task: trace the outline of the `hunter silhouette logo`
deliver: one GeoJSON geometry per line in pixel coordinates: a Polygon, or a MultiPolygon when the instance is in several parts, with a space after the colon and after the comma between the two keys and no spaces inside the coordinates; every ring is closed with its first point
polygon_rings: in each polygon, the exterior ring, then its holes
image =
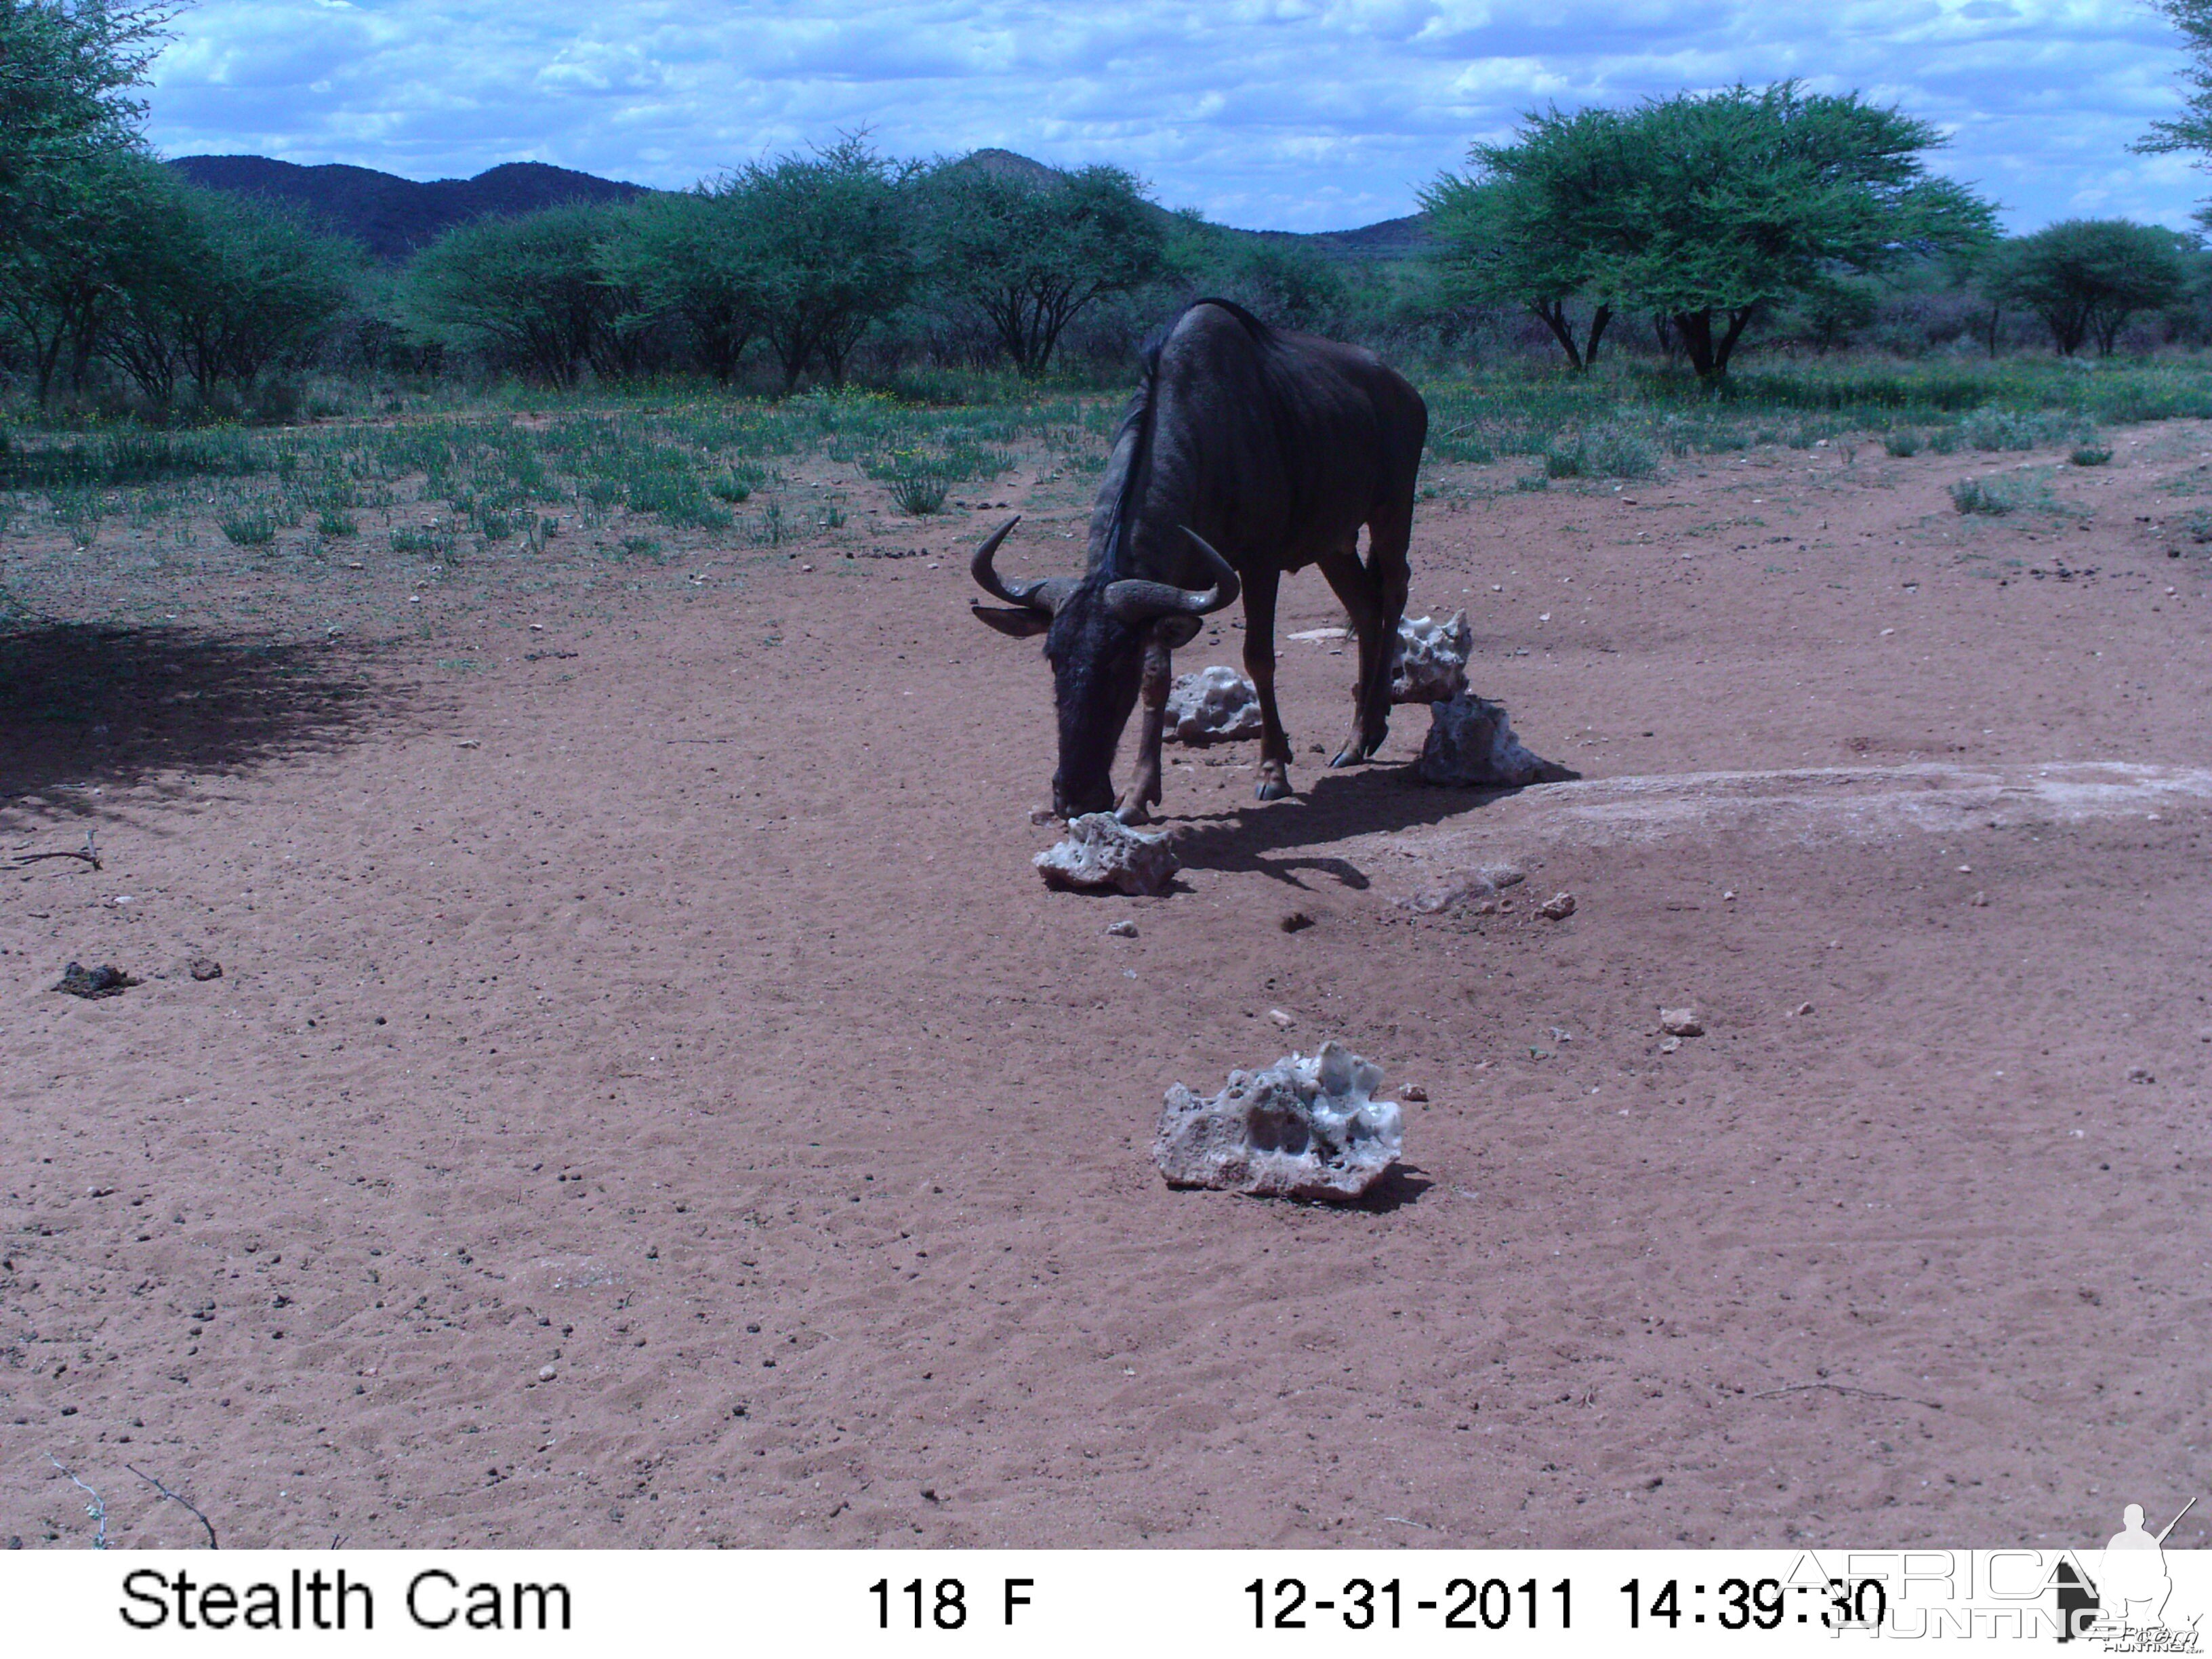
{"type": "Polygon", "coordinates": [[[2058,1640],[2082,1639],[2100,1644],[2107,1652],[2198,1652],[2202,1613],[2191,1615],[2185,1623],[2169,1624],[2164,1619],[2172,1587],[2163,1554],[2163,1542],[2197,1502],[2195,1497],[2154,1536],[2146,1529],[2142,1506],[2130,1504],[2122,1512],[2122,1530],[2108,1540],[2092,1578],[2069,1558],[2061,1562],[2053,1577],[2063,1627],[2058,1640]]]}

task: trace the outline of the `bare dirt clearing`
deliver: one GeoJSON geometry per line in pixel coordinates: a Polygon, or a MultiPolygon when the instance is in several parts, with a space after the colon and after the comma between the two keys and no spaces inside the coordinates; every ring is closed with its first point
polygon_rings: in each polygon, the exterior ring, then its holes
{"type": "MultiPolygon", "coordinates": [[[[1381,763],[1321,771],[1349,715],[1350,658],[1328,638],[1280,644],[1299,799],[1253,803],[1255,745],[1172,755],[1164,805],[1185,870],[1160,900],[1050,894],[1029,867],[1053,761],[1045,665],[969,620],[964,553],[992,514],[905,532],[931,556],[889,561],[682,540],[670,558],[519,587],[368,563],[352,588],[240,576],[179,622],[111,627],[100,551],[17,560],[9,579],[45,615],[0,645],[0,854],[76,845],[96,824],[104,869],[52,860],[0,879],[0,1534],[83,1543],[83,1500],[46,1454],[103,1492],[117,1541],[192,1545],[198,1524],[125,1469],[148,1469],[209,1511],[228,1544],[1747,1544],[2072,1540],[2121,1492],[2157,1511],[2212,1481],[2206,1117],[2212,675],[2203,550],[2185,526],[2212,433],[2180,422],[2123,432],[2114,463],[1767,449],[1627,485],[1513,491],[1510,468],[1443,470],[1415,532],[1413,612],[1470,610],[1476,689],[1584,781],[1491,798],[1413,782],[1424,711],[1401,708],[1381,763]],[[1428,1097],[1406,1104],[1408,1164],[1378,1204],[1341,1212],[1164,1189],[1145,1152],[1163,1094],[1337,1036],[1428,1097]],[[1439,874],[1504,860],[1529,872],[1495,913],[1418,915],[1397,902],[1439,874]],[[1962,517],[1947,486],[2027,465],[2048,506],[1962,517]],[[119,964],[148,982],[96,1003],[49,992],[67,960],[119,964]],[[100,689],[88,718],[33,718],[55,674],[100,689]],[[1689,1004],[1705,1028],[1662,1054],[1657,1009],[1689,1004]]],[[[1024,574],[1077,558],[1067,490],[1004,558],[1024,574]]],[[[1286,586],[1284,635],[1340,620],[1312,572],[1286,586]]],[[[1233,624],[1181,653],[1179,667],[1236,659],[1233,624]]],[[[1035,512],[1031,468],[989,492],[1035,512]]]]}

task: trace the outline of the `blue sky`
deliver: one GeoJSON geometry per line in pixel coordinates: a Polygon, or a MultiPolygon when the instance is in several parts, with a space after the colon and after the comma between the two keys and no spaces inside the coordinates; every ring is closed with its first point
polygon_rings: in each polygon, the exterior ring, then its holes
{"type": "Polygon", "coordinates": [[[2183,158],[2132,156],[2126,146],[2176,104],[2174,35],[2164,20],[2132,0],[1566,0],[1505,6],[1482,0],[1245,0],[1230,4],[1017,0],[817,0],[781,7],[714,0],[198,0],[156,69],[150,134],[166,154],[259,153],[305,163],[342,161],[418,178],[466,176],[506,161],[538,160],[656,185],[678,185],[767,152],[799,149],[864,125],[887,152],[927,156],[999,145],[1058,164],[1112,161],[1139,172],[1163,201],[1231,224],[1307,230],[1351,227],[1411,211],[1419,186],[1533,106],[1626,102],[1653,93],[1796,76],[1821,91],[1858,90],[1936,123],[1952,138],[1937,165],[1999,199],[2016,230],[2074,216],[2125,215],[2181,227],[2212,181],[2183,158]]]}

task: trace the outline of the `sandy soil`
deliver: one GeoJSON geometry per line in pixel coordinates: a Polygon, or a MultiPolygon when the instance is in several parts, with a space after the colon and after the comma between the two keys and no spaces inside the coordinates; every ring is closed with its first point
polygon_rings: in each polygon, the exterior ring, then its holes
{"type": "MultiPolygon", "coordinates": [[[[766,556],[699,543],[628,584],[465,592],[370,568],[349,604],[428,618],[404,649],[353,648],[301,598],[281,649],[216,627],[36,629],[15,641],[14,673],[104,659],[120,687],[106,727],[0,729],[0,853],[100,844],[100,872],[54,859],[0,877],[0,1534],[29,1546],[89,1542],[82,1499],[48,1455],[104,1493],[117,1542],[189,1545],[200,1530],[125,1466],[190,1495],[234,1545],[1030,1545],[2095,1543],[2127,1500],[2161,1515],[2212,1483],[2206,1115],[2212,691],[2203,553],[2184,527],[2212,433],[2177,424],[2124,432],[2112,467],[2051,473],[2064,513],[1961,519],[1949,481],[2063,458],[1769,450],[1629,486],[1482,494],[1510,470],[1445,480],[1416,532],[1414,611],[1471,610],[1482,690],[1583,780],[1502,798],[1422,788],[1407,770],[1426,717],[1402,709],[1380,764],[1321,771],[1349,715],[1350,659],[1323,642],[1282,645],[1299,799],[1252,802],[1254,744],[1178,757],[1164,802],[1187,867],[1177,891],[1151,901],[1048,894],[1028,866],[1051,768],[1048,676],[1036,654],[973,623],[963,561],[766,556]],[[1339,1211],[1164,1189],[1146,1154],[1161,1093],[1337,1036],[1428,1096],[1407,1107],[1407,1164],[1378,1202],[1339,1211]],[[1504,859],[1530,872],[1498,914],[1417,915],[1400,902],[1453,871],[1504,859]],[[97,1003],[49,990],[69,959],[123,965],[146,982],[97,1003]],[[1708,1030],[1662,1054],[1655,1011],[1688,1001],[1708,1030]]],[[[1073,560],[1073,495],[1031,501],[1025,477],[999,492],[1037,511],[1002,563],[1027,573],[1073,560]]],[[[1311,572],[1288,586],[1284,634],[1334,619],[1311,572]]],[[[954,554],[993,520],[981,512],[914,533],[954,554]]],[[[1234,659],[1234,626],[1181,661],[1234,659]]]]}

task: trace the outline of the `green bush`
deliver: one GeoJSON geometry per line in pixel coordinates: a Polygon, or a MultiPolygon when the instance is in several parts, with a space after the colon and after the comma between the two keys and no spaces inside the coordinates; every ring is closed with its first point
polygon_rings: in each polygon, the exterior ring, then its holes
{"type": "Polygon", "coordinates": [[[2085,441],[2075,446],[2069,454],[2069,462],[2076,466],[2091,467],[2105,465],[2112,460],[2113,452],[2107,446],[2094,441],[2085,441]]]}
{"type": "Polygon", "coordinates": [[[1656,471],[1657,457],[1653,447],[1639,435],[1619,428],[1603,427],[1577,435],[1570,444],[1552,446],[1544,455],[1545,474],[1551,478],[1601,477],[1631,479],[1649,477],[1656,471]]]}
{"type": "Polygon", "coordinates": [[[903,514],[919,517],[936,514],[943,510],[949,488],[949,480],[941,475],[917,472],[895,477],[890,483],[890,495],[894,505],[903,514]]]}
{"type": "Polygon", "coordinates": [[[390,544],[393,552],[424,555],[442,555],[451,549],[450,535],[438,526],[419,527],[396,527],[390,533],[390,544]]]}
{"type": "Polygon", "coordinates": [[[1952,484],[1950,493],[1956,511],[1963,515],[1977,514],[1998,515],[2011,512],[2011,503],[1978,480],[1966,480],[1952,484]]]}
{"type": "Polygon", "coordinates": [[[319,514],[317,528],[324,537],[347,538],[358,534],[358,526],[353,519],[343,511],[326,507],[319,514]]]}
{"type": "Polygon", "coordinates": [[[1964,480],[1952,485],[1950,493],[1955,509],[1962,515],[1998,516],[2025,509],[2050,513],[2066,511],[2052,497],[2040,476],[1994,476],[1975,480],[1964,480]]]}
{"type": "Polygon", "coordinates": [[[1907,429],[1890,431],[1884,438],[1884,448],[1890,456],[1901,459],[1911,458],[1917,453],[1922,447],[1920,437],[1916,432],[1907,429]]]}
{"type": "Polygon", "coordinates": [[[271,516],[264,511],[227,514],[219,520],[220,528],[228,539],[234,544],[241,546],[262,546],[273,543],[276,526],[271,516]]]}

